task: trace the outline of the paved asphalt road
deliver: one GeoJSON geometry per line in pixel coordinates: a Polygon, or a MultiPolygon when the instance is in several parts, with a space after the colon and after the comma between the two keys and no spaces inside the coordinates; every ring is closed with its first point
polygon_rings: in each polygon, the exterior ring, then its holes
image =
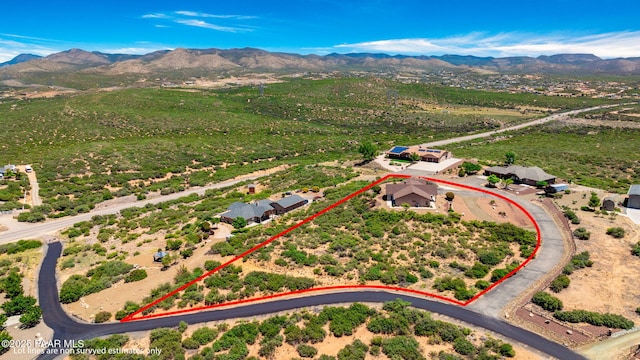
{"type": "Polygon", "coordinates": [[[426,147],[437,147],[455,143],[462,142],[484,137],[488,137],[500,133],[517,130],[528,127],[545,123],[550,121],[563,119],[576,114],[605,108],[621,106],[632,104],[635,103],[627,103],[623,104],[604,105],[581,109],[574,110],[556,114],[517,125],[512,126],[496,130],[449,139],[430,142],[422,145],[426,147]]]}
{"type": "MultiPolygon", "coordinates": [[[[526,330],[521,329],[498,319],[479,314],[459,306],[406,295],[395,292],[375,291],[349,291],[316,295],[231,308],[193,313],[184,315],[121,323],[97,324],[79,323],[70,318],[60,305],[56,283],[56,265],[62,249],[61,242],[55,242],[48,245],[48,249],[39,273],[40,280],[38,284],[40,304],[43,310],[43,321],[54,330],[54,339],[65,340],[73,340],[88,339],[113,334],[148,330],[164,327],[175,327],[181,321],[192,324],[210,321],[248,317],[313,306],[350,302],[385,302],[399,298],[411,302],[414,307],[451,317],[494,332],[522,343],[549,355],[563,360],[580,359],[584,358],[565,347],[526,330]]],[[[43,360],[56,358],[56,354],[44,354],[37,359],[43,360]]]]}

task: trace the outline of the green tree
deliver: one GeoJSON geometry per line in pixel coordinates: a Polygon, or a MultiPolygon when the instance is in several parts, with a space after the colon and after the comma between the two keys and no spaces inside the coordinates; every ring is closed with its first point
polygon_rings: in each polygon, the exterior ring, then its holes
{"type": "Polygon", "coordinates": [[[507,165],[511,165],[515,163],[516,158],[516,154],[514,152],[510,151],[505,154],[505,161],[507,165]]]}
{"type": "Polygon", "coordinates": [[[162,264],[164,269],[168,268],[172,263],[173,261],[173,259],[171,255],[168,254],[164,256],[161,261],[162,264]]]}
{"type": "Polygon", "coordinates": [[[471,175],[475,174],[483,168],[478,164],[470,162],[462,162],[464,163],[460,167],[464,170],[465,174],[471,175]]]}
{"type": "MultiPolygon", "coordinates": [[[[2,330],[1,332],[0,330],[0,342],[10,341],[13,339],[12,338],[6,330],[2,330]]],[[[1,355],[7,352],[10,348],[9,346],[5,347],[4,346],[0,346],[0,355],[1,355]]]]}
{"type": "Polygon", "coordinates": [[[588,205],[590,208],[597,209],[601,204],[600,198],[598,196],[596,192],[591,192],[591,196],[589,200],[588,205]]]}
{"type": "Polygon", "coordinates": [[[502,181],[504,186],[505,187],[503,188],[508,190],[510,185],[514,183],[514,180],[511,178],[507,178],[502,181]]]}
{"type": "Polygon", "coordinates": [[[22,276],[16,271],[11,271],[7,277],[2,281],[2,287],[5,293],[8,298],[12,299],[19,295],[23,294],[22,280],[22,276]]]}
{"type": "Polygon", "coordinates": [[[487,181],[490,187],[496,187],[496,184],[500,182],[500,178],[494,174],[493,174],[489,176],[488,175],[487,181]]]}
{"type": "Polygon", "coordinates": [[[549,184],[545,181],[537,181],[536,183],[536,187],[539,188],[546,188],[548,185],[549,184]]]}
{"type": "Polygon", "coordinates": [[[421,157],[416,153],[411,153],[410,156],[410,160],[415,163],[416,162],[420,161],[421,157]]]}
{"type": "Polygon", "coordinates": [[[8,316],[19,315],[25,313],[36,304],[36,298],[29,296],[18,295],[10,301],[6,302],[2,304],[2,308],[8,316]]]}
{"type": "Polygon", "coordinates": [[[243,228],[247,226],[247,220],[242,217],[237,217],[233,220],[232,225],[235,229],[239,229],[243,228]]]}
{"type": "Polygon", "coordinates": [[[453,201],[454,197],[455,199],[455,194],[452,192],[446,192],[445,195],[446,200],[449,201],[453,201]]]}
{"type": "Polygon", "coordinates": [[[24,327],[30,328],[35,326],[40,322],[42,315],[42,309],[38,306],[33,306],[28,308],[26,312],[21,316],[19,320],[24,327]]]}
{"type": "Polygon", "coordinates": [[[362,155],[364,160],[368,162],[376,158],[378,152],[377,147],[370,142],[362,142],[358,148],[358,152],[362,155]]]}

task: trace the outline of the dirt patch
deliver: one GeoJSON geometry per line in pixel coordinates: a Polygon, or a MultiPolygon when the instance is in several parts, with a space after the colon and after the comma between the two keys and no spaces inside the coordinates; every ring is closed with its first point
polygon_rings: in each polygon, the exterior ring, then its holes
{"type": "MultiPolygon", "coordinates": [[[[580,210],[580,206],[586,206],[594,189],[584,188],[577,188],[569,194],[563,194],[562,198],[556,200],[556,204],[567,206],[572,209],[580,219],[580,225],[571,225],[573,230],[579,227],[584,227],[591,235],[589,240],[575,240],[577,254],[587,250],[594,263],[592,267],[575,271],[570,277],[571,285],[557,295],[563,302],[567,310],[576,309],[582,309],[604,313],[608,312],[622,315],[639,324],[640,316],[634,312],[640,298],[640,290],[636,285],[640,279],[640,258],[631,255],[631,247],[640,240],[639,228],[629,218],[619,215],[606,215],[580,210]],[[607,229],[613,227],[622,227],[625,231],[624,238],[618,239],[606,234],[607,229]]],[[[598,190],[600,200],[608,194],[598,190]]]]}
{"type": "MultiPolygon", "coordinates": [[[[588,126],[606,127],[621,128],[631,128],[636,129],[640,128],[640,122],[630,121],[604,120],[585,119],[575,118],[566,118],[568,119],[559,120],[563,123],[568,124],[588,126]]],[[[627,116],[633,116],[633,114],[624,114],[627,116]]]]}

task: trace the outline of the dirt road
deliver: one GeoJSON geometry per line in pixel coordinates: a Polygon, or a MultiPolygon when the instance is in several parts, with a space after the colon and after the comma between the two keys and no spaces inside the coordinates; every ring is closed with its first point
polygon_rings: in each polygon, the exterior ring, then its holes
{"type": "Polygon", "coordinates": [[[0,222],[9,229],[0,234],[0,244],[13,242],[22,239],[26,239],[37,238],[46,234],[51,234],[70,226],[78,222],[90,220],[93,215],[100,215],[115,214],[123,209],[135,206],[142,207],[148,204],[155,204],[176,199],[193,194],[203,195],[207,190],[214,189],[218,189],[234,185],[243,181],[256,179],[274,172],[281,169],[281,167],[271,169],[237,177],[233,179],[210,185],[204,187],[192,188],[185,191],[157,197],[147,200],[118,203],[71,217],[57,219],[35,224],[19,223],[9,215],[3,215],[0,222]]]}

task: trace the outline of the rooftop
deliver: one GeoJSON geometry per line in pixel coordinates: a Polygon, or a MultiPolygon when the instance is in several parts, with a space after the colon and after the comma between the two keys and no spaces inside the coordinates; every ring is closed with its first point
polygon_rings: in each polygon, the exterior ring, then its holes
{"type": "Polygon", "coordinates": [[[640,184],[635,184],[637,185],[631,185],[628,192],[628,195],[640,195],[640,184]]]}

